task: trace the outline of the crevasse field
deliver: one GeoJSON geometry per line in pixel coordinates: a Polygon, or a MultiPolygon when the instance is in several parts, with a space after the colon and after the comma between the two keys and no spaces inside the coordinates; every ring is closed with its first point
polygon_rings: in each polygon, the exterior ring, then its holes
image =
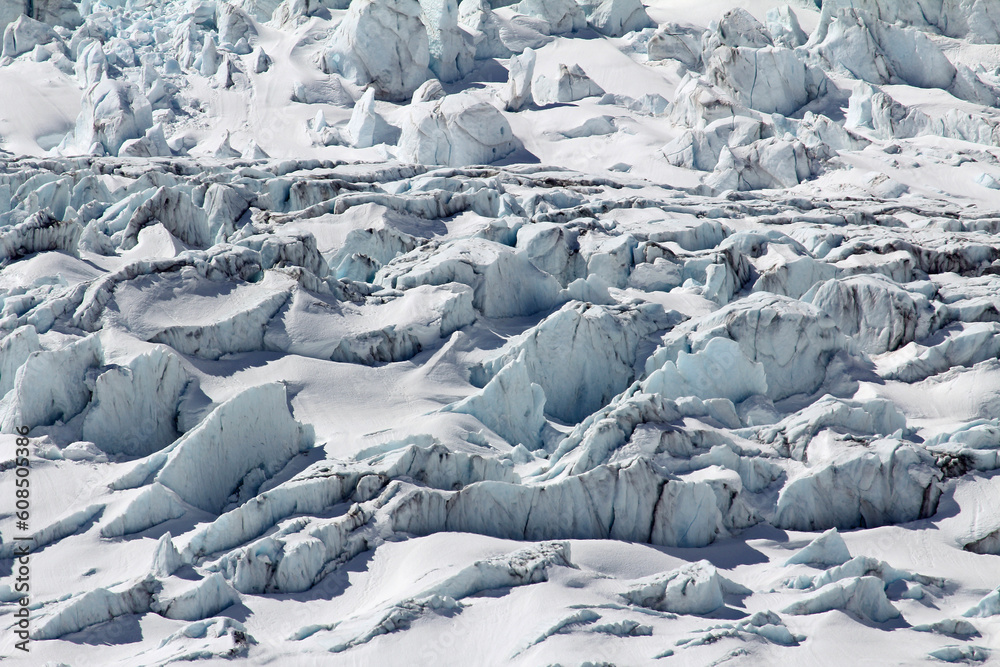
{"type": "Polygon", "coordinates": [[[0,0],[0,652],[10,665],[124,667],[181,664],[416,666],[871,665],[1000,664],[1000,134],[1000,1],[984,0],[521,0],[0,0]]]}

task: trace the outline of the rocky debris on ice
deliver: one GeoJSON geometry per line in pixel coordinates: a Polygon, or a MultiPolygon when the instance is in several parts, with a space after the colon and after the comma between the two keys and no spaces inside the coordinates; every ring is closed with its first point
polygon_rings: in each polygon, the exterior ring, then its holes
{"type": "Polygon", "coordinates": [[[804,615],[821,613],[833,610],[840,610],[852,613],[864,620],[881,623],[900,617],[900,613],[891,603],[885,593],[883,581],[875,576],[864,576],[831,583],[805,598],[786,607],[782,612],[793,615],[804,615]]]}
{"type": "Polygon", "coordinates": [[[246,658],[250,647],[258,643],[241,622],[228,617],[217,617],[197,621],[186,625],[164,638],[156,648],[136,655],[146,659],[155,655],[157,660],[169,661],[188,660],[195,656],[199,659],[221,659],[246,658]]]}
{"type": "MultiPolygon", "coordinates": [[[[938,458],[939,464],[947,475],[960,474],[969,469],[988,471],[1000,468],[1000,423],[994,419],[975,419],[956,428],[951,428],[925,440],[924,447],[938,458]]],[[[966,545],[966,549],[979,553],[989,553],[992,549],[991,544],[995,544],[998,536],[994,535],[966,545]]]]}
{"type": "Polygon", "coordinates": [[[720,575],[715,567],[705,559],[664,573],[652,575],[642,582],[634,585],[622,595],[629,603],[656,610],[684,614],[707,614],[723,606],[726,594],[750,595],[750,590],[720,575]]]}
{"type": "Polygon", "coordinates": [[[504,245],[483,239],[472,239],[447,242],[436,248],[425,246],[399,256],[378,271],[374,280],[376,284],[404,291],[422,285],[441,285],[452,282],[458,282],[474,288],[473,304],[485,317],[510,317],[535,313],[552,307],[559,299],[559,284],[554,278],[538,270],[525,258],[504,245]]]}
{"type": "Polygon", "coordinates": [[[470,93],[445,96],[443,99],[409,105],[403,118],[397,153],[399,159],[407,162],[432,165],[462,166],[492,163],[506,157],[521,147],[507,121],[497,109],[470,93]]]}
{"type": "Polygon", "coordinates": [[[866,447],[848,444],[834,444],[830,458],[810,460],[810,467],[792,475],[779,495],[773,525],[791,530],[824,530],[832,527],[847,529],[901,523],[931,516],[935,512],[941,493],[939,482],[941,475],[930,454],[923,449],[893,438],[875,440],[866,447]]]}
{"type": "Polygon", "coordinates": [[[844,564],[852,558],[846,544],[836,528],[831,528],[818,537],[785,561],[785,565],[803,564],[821,567],[826,567],[844,564]]]}
{"type": "Polygon", "coordinates": [[[161,484],[177,493],[183,500],[206,511],[220,513],[228,501],[229,496],[256,470],[263,472],[264,478],[273,476],[294,456],[310,446],[313,438],[312,428],[295,421],[288,408],[285,388],[281,384],[271,383],[247,389],[214,409],[199,425],[176,441],[166,452],[167,456],[155,478],[161,484]]]}
{"type": "Polygon", "coordinates": [[[330,39],[329,47],[322,59],[327,72],[338,72],[358,86],[372,85],[380,98],[396,101],[408,100],[419,86],[431,76],[429,68],[431,61],[427,31],[421,19],[422,11],[420,3],[415,0],[365,0],[351,3],[347,14],[330,39]]]}
{"type": "Polygon", "coordinates": [[[523,364],[531,381],[541,386],[545,396],[545,410],[558,419],[572,423],[579,422],[626,388],[634,378],[639,348],[645,338],[668,325],[670,319],[660,306],[653,304],[629,306],[604,306],[575,302],[570,302],[535,326],[507,343],[500,354],[482,362],[482,376],[494,377],[510,363],[523,364]],[[587,358],[587,364],[569,363],[574,358],[587,358]]]}

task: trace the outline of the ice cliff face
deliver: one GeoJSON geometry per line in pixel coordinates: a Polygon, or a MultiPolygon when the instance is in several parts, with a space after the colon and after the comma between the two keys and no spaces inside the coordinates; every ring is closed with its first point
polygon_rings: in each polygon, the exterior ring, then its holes
{"type": "MultiPolygon", "coordinates": [[[[901,661],[989,659],[985,638],[1000,610],[988,560],[1000,552],[993,472],[1000,468],[1000,143],[997,11],[984,0],[823,2],[716,10],[637,0],[168,2],[99,2],[0,3],[0,91],[20,103],[0,105],[0,439],[29,430],[34,513],[29,530],[0,515],[0,562],[12,562],[21,532],[33,543],[32,649],[56,663],[74,649],[86,664],[158,664],[193,659],[281,662],[339,657],[370,665],[408,654],[414,664],[641,664],[674,656],[694,663],[793,664],[835,640],[858,663],[865,647],[891,641],[901,661]]],[[[0,617],[12,628],[19,595],[0,584],[0,617]]],[[[17,465],[7,457],[0,478],[14,482],[17,465]]]]}

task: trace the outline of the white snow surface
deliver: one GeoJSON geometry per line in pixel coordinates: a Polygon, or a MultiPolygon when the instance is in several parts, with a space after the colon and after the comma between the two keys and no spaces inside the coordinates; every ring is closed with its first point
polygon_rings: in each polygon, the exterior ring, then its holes
{"type": "Polygon", "coordinates": [[[992,0],[247,0],[0,0],[0,449],[0,657],[14,665],[318,664],[373,665],[838,665],[996,662],[1000,622],[1000,296],[1000,4],[992,0]],[[30,544],[30,588],[19,588],[19,545],[30,544]],[[28,525],[17,514],[25,469],[31,482],[28,525]],[[26,622],[30,654],[16,646],[26,622]]]}

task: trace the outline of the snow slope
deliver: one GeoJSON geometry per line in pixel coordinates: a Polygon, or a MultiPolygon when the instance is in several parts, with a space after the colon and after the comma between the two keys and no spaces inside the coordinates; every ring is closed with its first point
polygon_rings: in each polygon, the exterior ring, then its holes
{"type": "Polygon", "coordinates": [[[1000,484],[1000,9],[988,0],[900,1],[458,0],[90,0],[0,1],[0,616],[0,656],[22,665],[304,664],[417,665],[991,664],[1000,660],[1000,484]],[[16,536],[31,544],[30,655],[17,648],[16,536]],[[17,428],[30,431],[31,520],[25,529],[14,515],[17,428]]]}

